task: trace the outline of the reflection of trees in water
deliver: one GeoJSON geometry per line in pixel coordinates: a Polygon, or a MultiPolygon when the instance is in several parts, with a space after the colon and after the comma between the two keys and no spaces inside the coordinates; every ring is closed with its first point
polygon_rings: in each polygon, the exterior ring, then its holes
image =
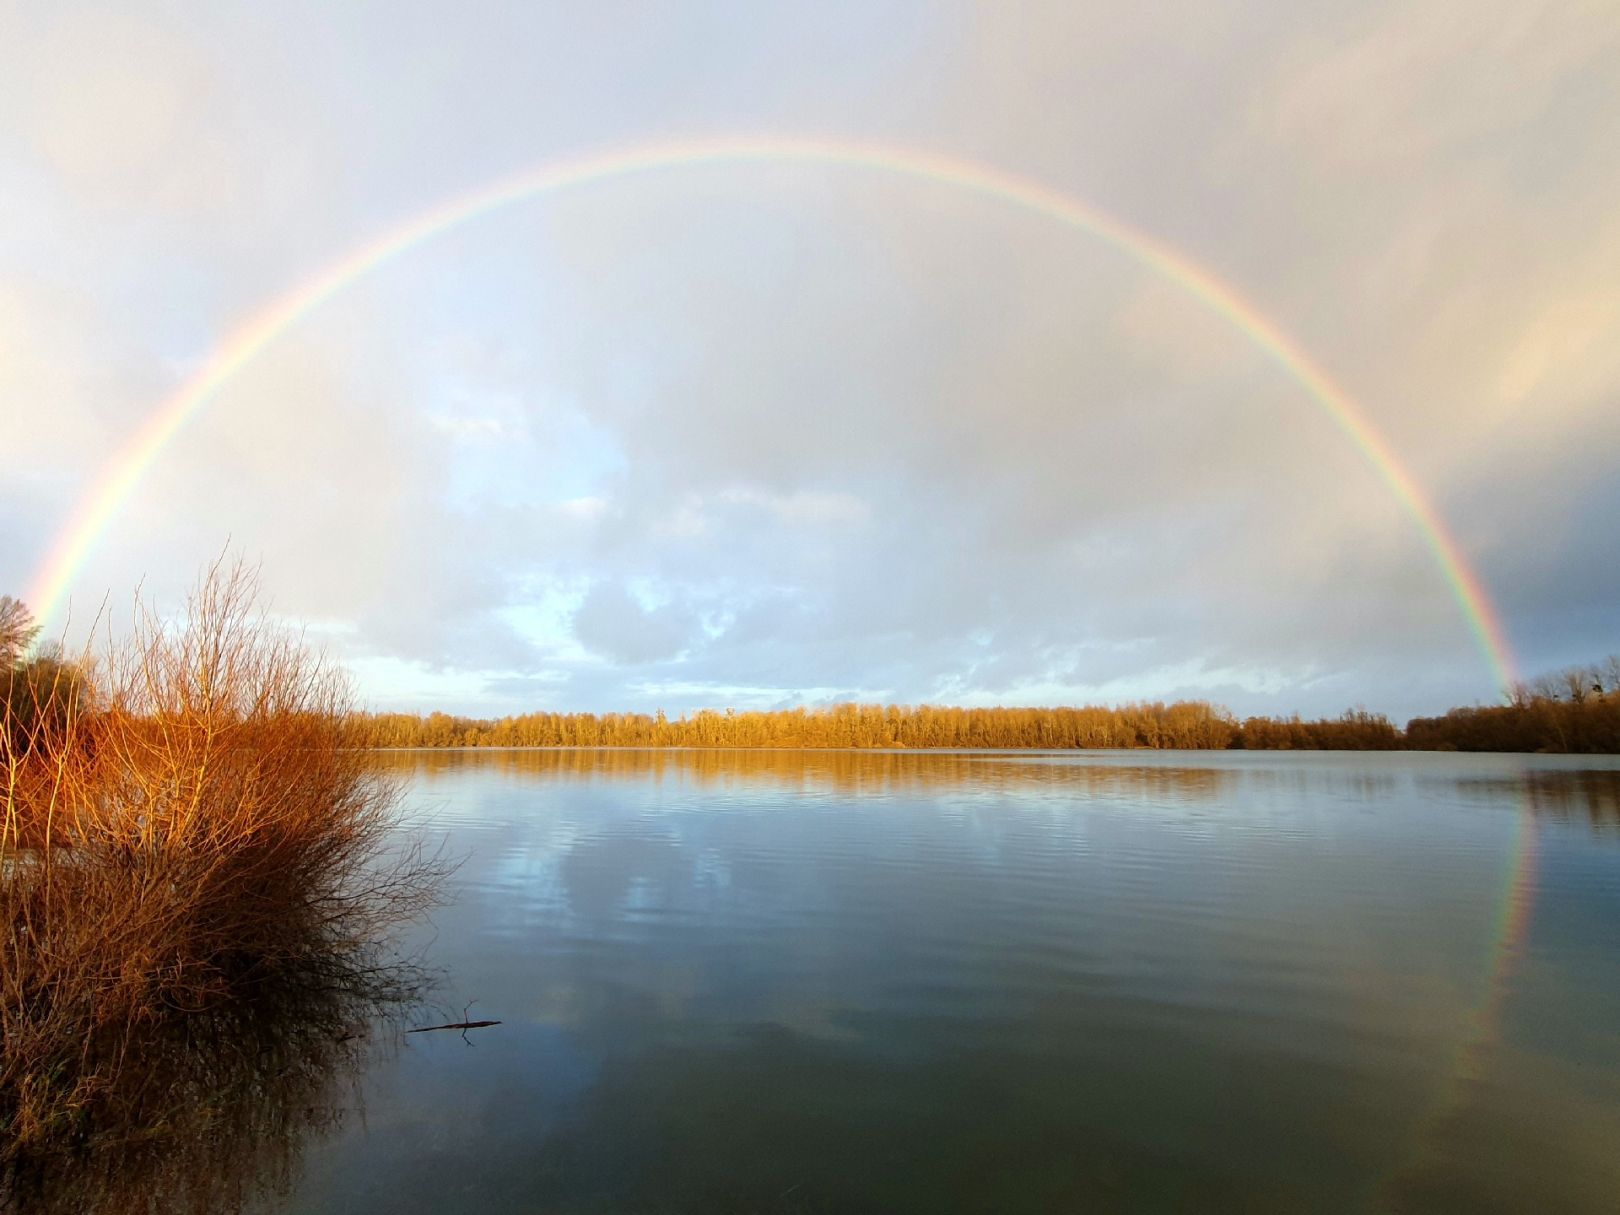
{"type": "MultiPolygon", "coordinates": [[[[1319,766],[1291,763],[1278,767],[1257,766],[1246,768],[1242,773],[1246,788],[1273,796],[1289,796],[1302,799],[1317,795],[1326,790],[1364,802],[1375,802],[1393,796],[1401,785],[1396,773],[1370,770],[1363,766],[1346,766],[1333,762],[1319,766]]],[[[1354,765],[1361,765],[1376,762],[1380,757],[1355,752],[1354,765]]]]}
{"type": "Polygon", "coordinates": [[[466,749],[379,752],[378,761],[401,774],[435,775],[471,769],[541,780],[643,780],[681,782],[717,789],[761,784],[854,796],[864,794],[1046,791],[1080,797],[1135,798],[1148,801],[1211,799],[1249,772],[1212,766],[1076,763],[1034,755],[1010,757],[988,753],[739,749],[610,748],[510,749],[466,749]]]}
{"type": "Polygon", "coordinates": [[[1536,814],[1564,821],[1585,821],[1596,831],[1620,833],[1620,770],[1532,770],[1509,777],[1468,778],[1458,781],[1458,787],[1466,794],[1495,801],[1520,799],[1536,814]]]}
{"type": "Polygon", "coordinates": [[[86,1047],[75,1110],[11,1148],[11,1157],[0,1177],[0,1210],[65,1215],[69,1212],[232,1212],[264,1192],[283,1193],[290,1187],[303,1143],[336,1125],[356,1102],[355,1084],[367,1059],[395,1036],[400,1019],[418,1005],[425,988],[424,973],[408,964],[379,962],[367,947],[345,957],[327,956],[319,967],[299,967],[237,1000],[155,1025],[133,1025],[86,1047]]]}

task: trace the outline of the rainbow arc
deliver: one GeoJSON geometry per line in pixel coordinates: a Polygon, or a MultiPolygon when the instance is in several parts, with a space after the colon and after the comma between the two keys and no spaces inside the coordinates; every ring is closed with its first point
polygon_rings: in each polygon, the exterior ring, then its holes
{"type": "Polygon", "coordinates": [[[993,199],[1086,233],[1114,247],[1228,320],[1293,379],[1357,448],[1418,529],[1498,686],[1506,692],[1516,682],[1511,650],[1491,599],[1441,515],[1362,408],[1290,336],[1235,290],[1198,263],[1154,236],[1074,196],[1027,177],[974,161],[925,150],[845,140],[771,137],[677,140],[655,143],[549,164],[447,201],[392,228],[323,268],[246,319],[171,396],[157,405],[83,494],[31,580],[26,596],[43,623],[54,619],[102,533],[168,444],[258,354],[329,299],[388,262],[451,229],[513,204],[606,181],[709,166],[787,164],[846,167],[915,179],[993,199]]]}
{"type": "MultiPolygon", "coordinates": [[[[454,198],[404,221],[331,263],[247,317],[169,397],[159,402],[83,493],[29,582],[26,598],[46,625],[59,614],[101,535],[175,436],[268,347],[326,302],[377,269],[437,236],[508,206],[600,183],[717,166],[818,165],[890,174],[995,200],[1099,239],[1227,320],[1291,379],[1353,444],[1419,532],[1497,686],[1506,694],[1517,683],[1511,648],[1488,592],[1440,513],[1362,407],[1286,331],[1230,285],[1173,246],[1076,196],[1031,178],[983,163],[927,150],[842,139],[766,137],[667,140],[551,163],[454,198]]],[[[1524,812],[1496,927],[1490,977],[1451,1081],[1467,1074],[1494,1041],[1512,960],[1523,949],[1535,896],[1536,873],[1534,825],[1524,812]]]]}

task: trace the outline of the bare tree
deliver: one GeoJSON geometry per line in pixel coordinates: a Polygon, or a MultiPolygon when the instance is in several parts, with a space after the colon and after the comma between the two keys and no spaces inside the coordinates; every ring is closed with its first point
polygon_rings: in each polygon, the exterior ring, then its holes
{"type": "Polygon", "coordinates": [[[1583,667],[1571,667],[1559,673],[1558,677],[1570,703],[1579,704],[1584,702],[1591,679],[1583,667]]]}
{"type": "Polygon", "coordinates": [[[24,655],[40,630],[30,610],[24,603],[8,595],[0,595],[0,664],[12,666],[24,655]]]}

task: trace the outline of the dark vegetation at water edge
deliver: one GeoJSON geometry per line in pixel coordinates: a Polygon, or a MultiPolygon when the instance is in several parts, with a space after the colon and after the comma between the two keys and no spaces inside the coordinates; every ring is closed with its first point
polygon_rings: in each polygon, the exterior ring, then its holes
{"type": "Polygon", "coordinates": [[[738,712],[705,710],[673,721],[660,714],[535,713],[489,720],[434,713],[425,716],[393,713],[363,714],[354,721],[356,735],[372,747],[555,747],[1099,749],[1430,750],[1620,753],[1620,657],[1598,665],[1574,668],[1521,687],[1510,704],[1455,709],[1442,717],[1414,719],[1403,731],[1383,715],[1357,709],[1329,719],[1251,717],[1240,721],[1226,710],[1204,702],[1149,703],[1110,707],[1048,708],[978,708],[842,704],[828,708],[738,712]]]}
{"type": "Polygon", "coordinates": [[[1620,654],[1596,663],[1571,667],[1517,687],[1509,704],[1453,709],[1441,717],[1413,719],[1406,728],[1407,745],[1415,749],[1454,749],[1464,751],[1515,751],[1620,754],[1620,654]]]}
{"type": "Polygon", "coordinates": [[[0,1210],[225,1210],[240,1206],[255,1186],[285,1179],[299,1135],[319,1126],[333,1075],[357,1058],[373,1025],[408,1008],[421,992],[422,971],[398,960],[388,943],[394,930],[430,902],[441,867],[413,846],[392,843],[399,786],[358,743],[345,681],[255,612],[251,577],[218,568],[199,586],[179,627],[139,611],[128,638],[96,658],[26,657],[33,627],[16,601],[0,601],[0,1175],[0,1210]]]}

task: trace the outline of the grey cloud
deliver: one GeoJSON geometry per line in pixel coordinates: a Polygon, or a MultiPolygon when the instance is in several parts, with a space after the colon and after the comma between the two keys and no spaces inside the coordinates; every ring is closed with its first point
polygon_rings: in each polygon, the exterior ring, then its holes
{"type": "MultiPolygon", "coordinates": [[[[847,694],[900,699],[1228,694],[1238,707],[1335,711],[1355,699],[1399,714],[1489,696],[1489,677],[1414,523],[1327,413],[1230,322],[1104,242],[985,198],[868,171],[778,166],[650,173],[492,215],[390,263],[263,354],[163,454],[85,572],[85,586],[179,588],[227,536],[262,565],[287,614],[342,624],[352,651],[484,678],[491,707],[659,707],[657,688],[766,702],[847,694]],[[562,621],[552,637],[523,613],[562,621]]],[[[8,474],[1,498],[37,522],[66,516],[76,491],[193,359],[262,299],[391,221],[522,165],[677,130],[845,131],[977,156],[1083,195],[1181,248],[1239,289],[1351,391],[1478,561],[1528,662],[1577,660],[1611,622],[1620,340],[1619,150],[1594,118],[1620,93],[1616,25],[1603,7],[1491,5],[1096,5],[838,7],[738,26],[686,7],[627,22],[561,10],[522,12],[501,28],[409,6],[346,8],[315,50],[290,22],[223,8],[180,31],[158,11],[132,14],[131,51],[185,69],[126,113],[144,158],[125,164],[49,92],[0,70],[7,197],[30,239],[0,246],[0,297],[30,300],[23,359],[0,359],[0,405],[30,472],[8,474]]],[[[12,22],[65,72],[118,81],[41,6],[12,22]]]]}
{"type": "Polygon", "coordinates": [[[681,604],[669,604],[647,609],[622,584],[599,582],[587,592],[573,621],[574,634],[583,645],[602,656],[624,663],[639,664],[675,656],[689,643],[694,627],[693,615],[681,604]]]}

